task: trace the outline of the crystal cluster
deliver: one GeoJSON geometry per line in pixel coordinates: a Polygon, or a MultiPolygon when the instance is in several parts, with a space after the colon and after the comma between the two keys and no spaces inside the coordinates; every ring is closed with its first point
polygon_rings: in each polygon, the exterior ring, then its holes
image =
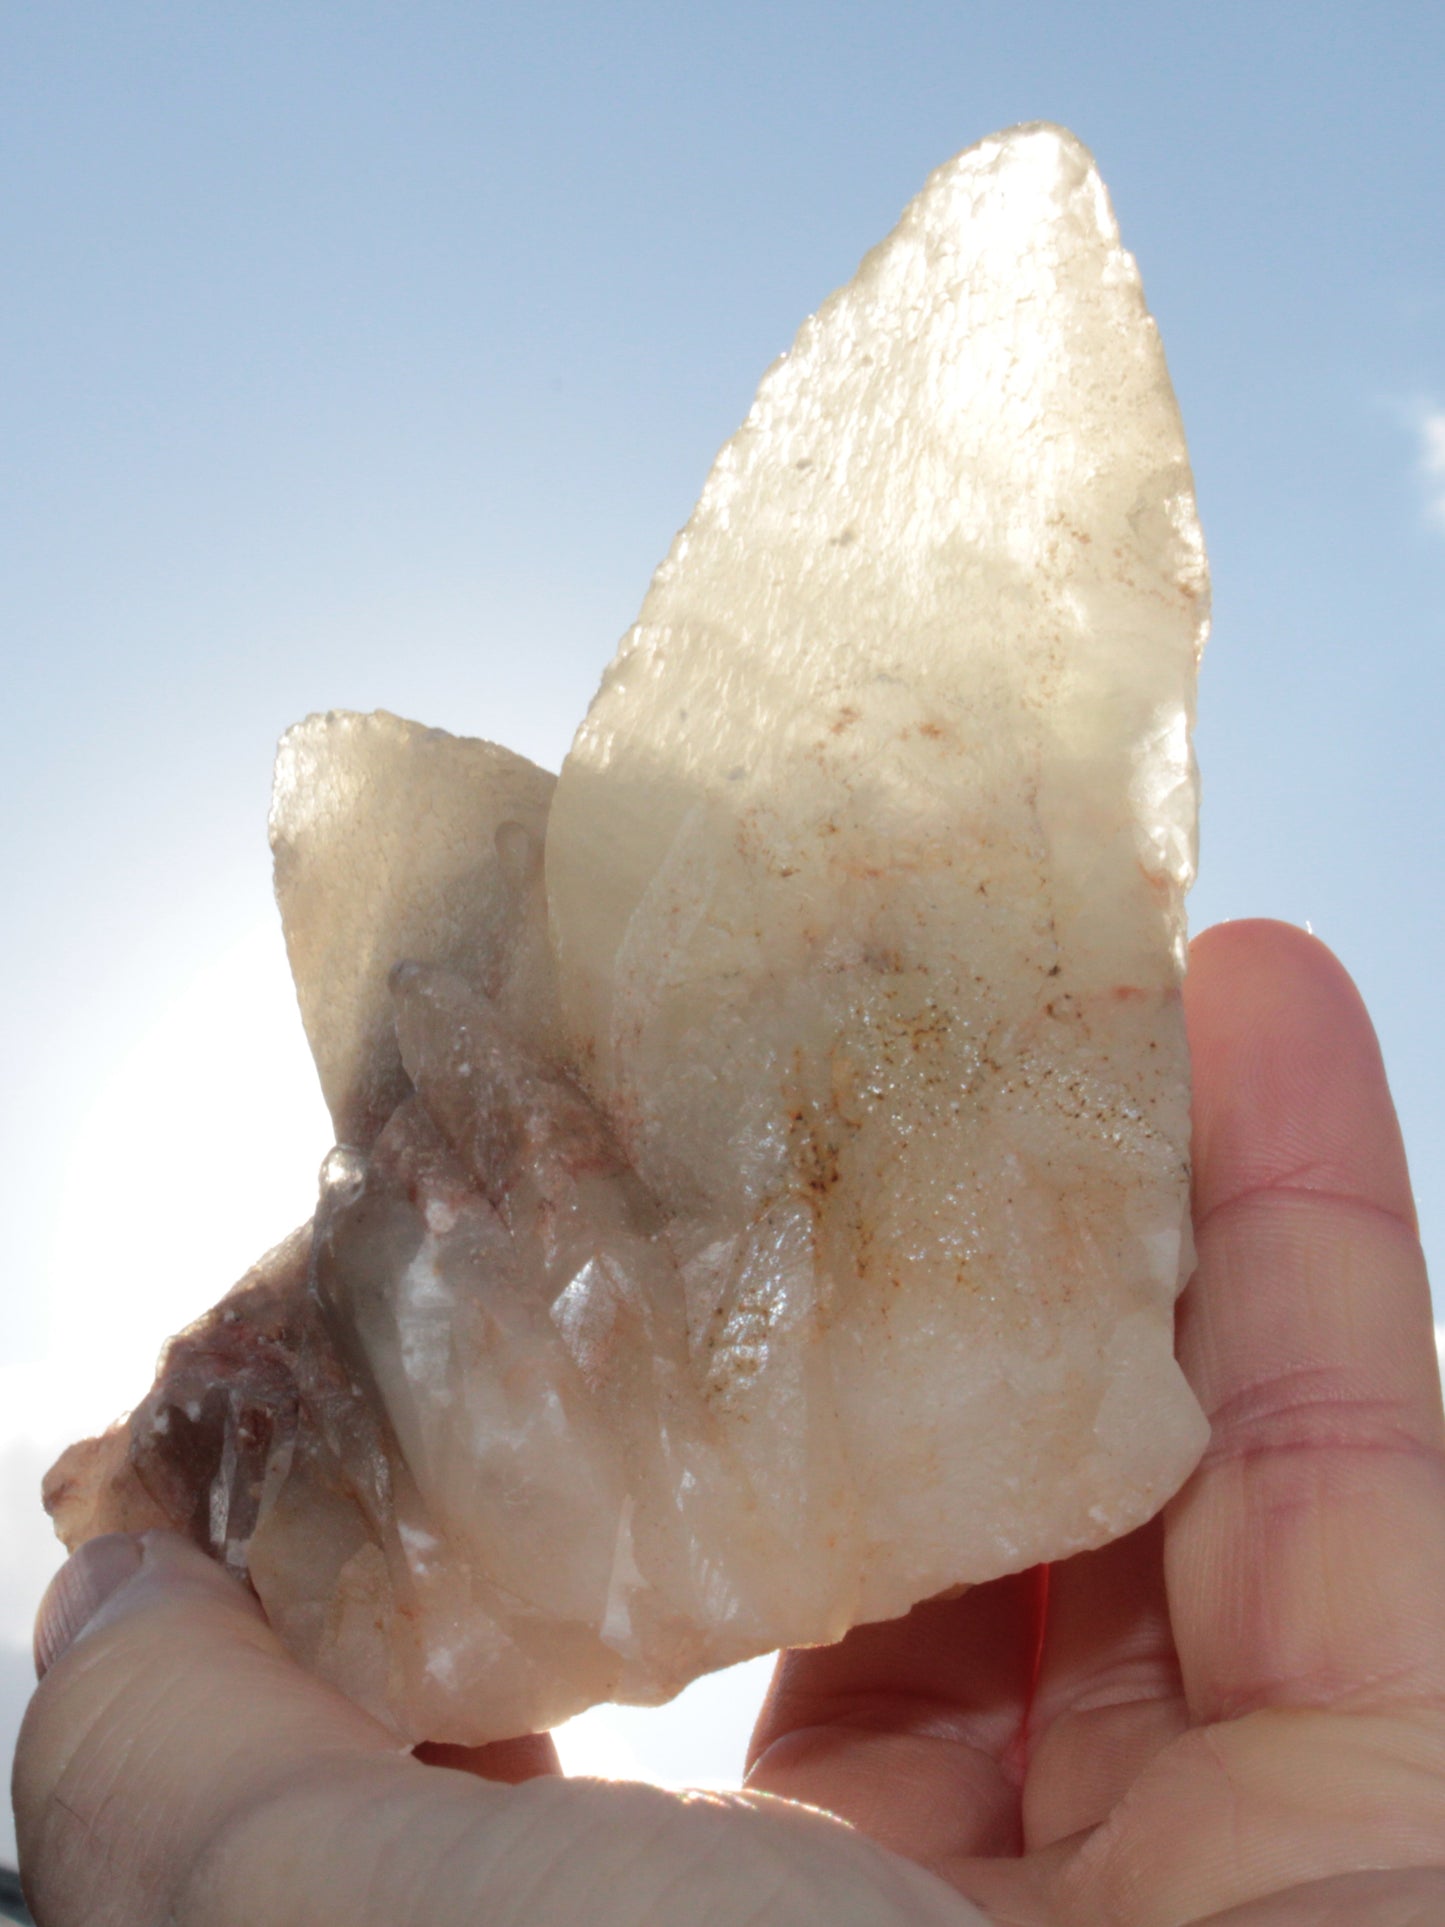
{"type": "Polygon", "coordinates": [[[64,1537],[164,1521],[186,1528],[250,1579],[290,1648],[405,1735],[474,1742],[550,1725],[598,1699],[661,1700],[700,1672],[782,1644],[825,1641],[937,1592],[1093,1546],[1146,1520],[1190,1472],[1206,1429],[1172,1356],[1172,1304],[1188,1268],[1188,1074],[1179,997],[1196,797],[1188,732],[1207,587],[1184,441],[1155,329],[1090,157],[1061,131],[1036,126],[988,141],[947,165],[770,372],[650,590],[556,781],[514,755],[383,716],[315,716],[283,740],[272,820],[279,897],[303,1014],[337,1132],[316,1217],[168,1350],[157,1386],[125,1425],[63,1458],[47,1493],[64,1537]]]}

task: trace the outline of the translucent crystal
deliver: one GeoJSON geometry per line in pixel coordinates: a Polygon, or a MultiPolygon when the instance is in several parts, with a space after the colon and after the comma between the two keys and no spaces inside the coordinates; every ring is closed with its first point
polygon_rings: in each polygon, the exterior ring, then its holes
{"type": "Polygon", "coordinates": [[[272,823],[280,901],[304,1016],[341,1143],[324,1170],[317,1218],[170,1349],[156,1389],[123,1430],[71,1450],[48,1488],[64,1536],[169,1518],[247,1573],[291,1649],[410,1737],[478,1741],[551,1724],[599,1698],[663,1699],[701,1671],[780,1644],[826,1640],[936,1592],[1092,1546],[1147,1519],[1189,1473],[1206,1427],[1172,1357],[1172,1304],[1188,1267],[1188,1071],[1178,993],[1196,797],[1188,734],[1207,587],[1184,444],[1155,329],[1088,154],[1059,130],[1030,127],[985,143],[946,166],[770,373],[658,575],[556,783],[509,753],[382,717],[314,717],[283,742],[272,823]]]}
{"type": "Polygon", "coordinates": [[[340,1143],[368,1144],[406,1090],[391,1019],[388,973],[397,959],[415,954],[469,968],[493,985],[505,971],[518,938],[515,900],[540,851],[554,779],[549,774],[499,746],[463,739],[387,715],[335,712],[309,718],[287,732],[278,748],[270,821],[276,889],[305,1028],[340,1143]]]}

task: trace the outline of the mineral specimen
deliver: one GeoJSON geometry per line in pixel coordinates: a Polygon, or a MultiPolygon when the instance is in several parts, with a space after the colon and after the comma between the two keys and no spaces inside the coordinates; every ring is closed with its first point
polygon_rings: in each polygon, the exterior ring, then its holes
{"type": "Polygon", "coordinates": [[[557,782],[504,751],[380,717],[314,717],[283,741],[272,826],[280,901],[302,1008],[337,1131],[316,1217],[168,1351],[157,1387],[125,1427],[66,1455],[47,1494],[63,1535],[170,1520],[247,1574],[291,1649],[407,1736],[474,1742],[550,1725],[598,1698],[661,1700],[699,1672],[784,1643],[824,1641],[934,1593],[1092,1546],[1147,1519],[1189,1473],[1206,1429],[1172,1357],[1172,1303],[1189,1266],[1187,1065],[1178,995],[1196,799],[1188,730],[1207,586],[1184,443],[1156,332],[1090,158],[1069,135],[1038,126],[987,141],[944,168],[771,372],[654,582],[557,782]]]}

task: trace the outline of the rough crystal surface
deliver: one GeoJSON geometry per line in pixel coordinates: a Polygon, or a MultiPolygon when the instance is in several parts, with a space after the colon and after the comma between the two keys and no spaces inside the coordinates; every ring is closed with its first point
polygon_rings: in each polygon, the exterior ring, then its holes
{"type": "Polygon", "coordinates": [[[272,823],[280,901],[304,1016],[338,1131],[315,1218],[173,1347],[130,1425],[66,1455],[48,1488],[64,1536],[169,1518],[247,1572],[292,1650],[409,1736],[478,1742],[553,1723],[598,1698],[662,1699],[701,1671],[783,1643],[827,1640],[930,1594],[1094,1545],[1145,1520],[1189,1473],[1206,1429],[1172,1357],[1172,1304],[1188,1265],[1188,1068],[1178,993],[1196,797],[1188,733],[1207,588],[1184,442],[1155,329],[1088,154],[1059,130],[1031,127],[984,143],[944,168],[768,375],[626,638],[557,783],[506,752],[382,718],[314,717],[283,742],[272,823]]]}

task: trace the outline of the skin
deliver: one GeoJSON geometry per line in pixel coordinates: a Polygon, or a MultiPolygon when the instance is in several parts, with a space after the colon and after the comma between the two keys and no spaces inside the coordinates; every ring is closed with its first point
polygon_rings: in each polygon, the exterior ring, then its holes
{"type": "Polygon", "coordinates": [[[547,1739],[402,1755],[386,1731],[287,1660],[252,1600],[192,1548],[166,1535],[93,1542],[72,1560],[47,1596],[37,1642],[47,1668],[22,1734],[15,1784],[22,1864],[42,1927],[218,1927],[502,1923],[536,1927],[821,1922],[871,1927],[992,1921],[1026,1927],[1424,1927],[1445,1917],[1445,1433],[1428,1292],[1403,1150],[1372,1028],[1354,987],[1322,944],[1280,924],[1242,923],[1211,930],[1195,943],[1186,994],[1195,1072],[1197,1274],[1179,1308],[1179,1355],[1214,1427],[1205,1461],[1159,1521],[1118,1544],[1054,1568],[1041,1662],[1035,1576],[1013,1577],[780,1662],[738,1796],[675,1796],[651,1788],[561,1780],[547,1739]]]}

